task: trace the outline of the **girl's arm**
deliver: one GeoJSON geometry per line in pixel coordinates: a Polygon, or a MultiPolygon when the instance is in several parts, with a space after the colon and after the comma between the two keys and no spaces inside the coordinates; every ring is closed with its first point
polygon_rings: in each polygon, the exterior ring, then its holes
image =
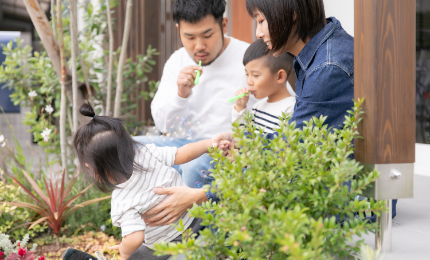
{"type": "Polygon", "coordinates": [[[144,231],[139,231],[132,233],[124,237],[123,238],[121,244],[119,245],[119,249],[121,257],[121,260],[125,260],[129,258],[133,252],[134,252],[141,246],[144,241],[144,231]]]}
{"type": "Polygon", "coordinates": [[[195,143],[191,143],[184,146],[180,148],[178,148],[175,158],[175,160],[174,164],[177,165],[183,164],[195,159],[208,152],[208,149],[212,147],[212,141],[211,139],[207,139],[195,143]]]}

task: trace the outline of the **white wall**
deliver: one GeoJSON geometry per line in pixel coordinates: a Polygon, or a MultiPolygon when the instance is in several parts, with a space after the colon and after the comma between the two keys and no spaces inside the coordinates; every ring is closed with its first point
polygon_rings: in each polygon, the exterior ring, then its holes
{"type": "Polygon", "coordinates": [[[348,33],[352,36],[354,36],[354,0],[324,0],[324,4],[326,13],[326,17],[330,17],[333,16],[341,22],[342,26],[346,31],[348,33]]]}

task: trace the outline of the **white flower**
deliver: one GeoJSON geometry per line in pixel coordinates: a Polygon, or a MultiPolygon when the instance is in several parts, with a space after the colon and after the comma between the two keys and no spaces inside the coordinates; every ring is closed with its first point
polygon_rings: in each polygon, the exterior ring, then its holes
{"type": "Polygon", "coordinates": [[[34,99],[32,98],[37,96],[37,94],[35,90],[34,90],[32,91],[30,91],[28,95],[30,98],[30,99],[34,99]]]}
{"type": "Polygon", "coordinates": [[[3,135],[0,135],[0,143],[4,142],[5,139],[3,135]]]}
{"type": "Polygon", "coordinates": [[[99,228],[103,231],[105,231],[106,227],[107,226],[103,225],[99,228]]]}
{"type": "Polygon", "coordinates": [[[51,105],[47,105],[45,108],[46,112],[48,112],[50,114],[54,111],[53,107],[51,105]]]}
{"type": "Polygon", "coordinates": [[[46,128],[41,134],[44,139],[45,142],[49,141],[51,130],[52,129],[46,128]]]}
{"type": "Polygon", "coordinates": [[[3,142],[1,146],[4,147],[6,146],[6,142],[3,142]]]}

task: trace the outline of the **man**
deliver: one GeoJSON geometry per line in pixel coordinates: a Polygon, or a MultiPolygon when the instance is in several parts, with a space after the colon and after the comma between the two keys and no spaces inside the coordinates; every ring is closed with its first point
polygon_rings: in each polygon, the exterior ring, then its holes
{"type": "MultiPolygon", "coordinates": [[[[173,16],[184,47],[176,51],[165,64],[162,79],[158,90],[151,105],[151,111],[157,129],[166,136],[154,137],[139,136],[134,140],[144,143],[153,143],[159,146],[172,146],[179,147],[197,140],[211,138],[217,134],[231,131],[231,111],[234,104],[226,102],[229,98],[234,97],[236,91],[246,86],[246,77],[244,67],[242,63],[243,56],[249,44],[224,35],[227,31],[228,19],[223,17],[226,4],[225,0],[176,0],[173,5],[173,16]],[[194,84],[197,72],[201,72],[198,85],[194,84]],[[201,61],[202,67],[197,65],[201,61]]],[[[181,173],[184,182],[189,188],[200,188],[206,183],[199,173],[209,169],[212,158],[205,154],[200,158],[175,168],[181,173]]],[[[247,106],[251,107],[256,101],[252,96],[247,106]]]]}

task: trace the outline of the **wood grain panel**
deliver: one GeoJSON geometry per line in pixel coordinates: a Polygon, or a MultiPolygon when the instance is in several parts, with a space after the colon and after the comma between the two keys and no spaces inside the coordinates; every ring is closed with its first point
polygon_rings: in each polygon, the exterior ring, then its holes
{"type": "Polygon", "coordinates": [[[356,159],[361,162],[375,164],[400,163],[413,163],[415,159],[415,0],[361,0],[355,2],[355,98],[365,97],[364,115],[362,124],[359,128],[360,133],[365,139],[356,139],[356,159]]]}
{"type": "Polygon", "coordinates": [[[374,9],[374,0],[363,0],[354,2],[355,18],[354,27],[355,25],[354,52],[354,91],[355,99],[364,97],[363,109],[364,113],[362,123],[357,127],[361,136],[366,137],[363,139],[355,139],[355,157],[357,161],[374,164],[376,161],[375,132],[376,115],[371,111],[375,111],[375,75],[374,71],[375,43],[375,33],[374,29],[375,19],[374,12],[368,12],[374,9]]]}
{"type": "Polygon", "coordinates": [[[253,34],[256,32],[253,32],[253,19],[249,15],[246,8],[246,0],[233,0],[231,4],[232,12],[232,21],[230,21],[232,24],[232,36],[237,39],[250,43],[254,42],[253,41],[253,34]]]}

